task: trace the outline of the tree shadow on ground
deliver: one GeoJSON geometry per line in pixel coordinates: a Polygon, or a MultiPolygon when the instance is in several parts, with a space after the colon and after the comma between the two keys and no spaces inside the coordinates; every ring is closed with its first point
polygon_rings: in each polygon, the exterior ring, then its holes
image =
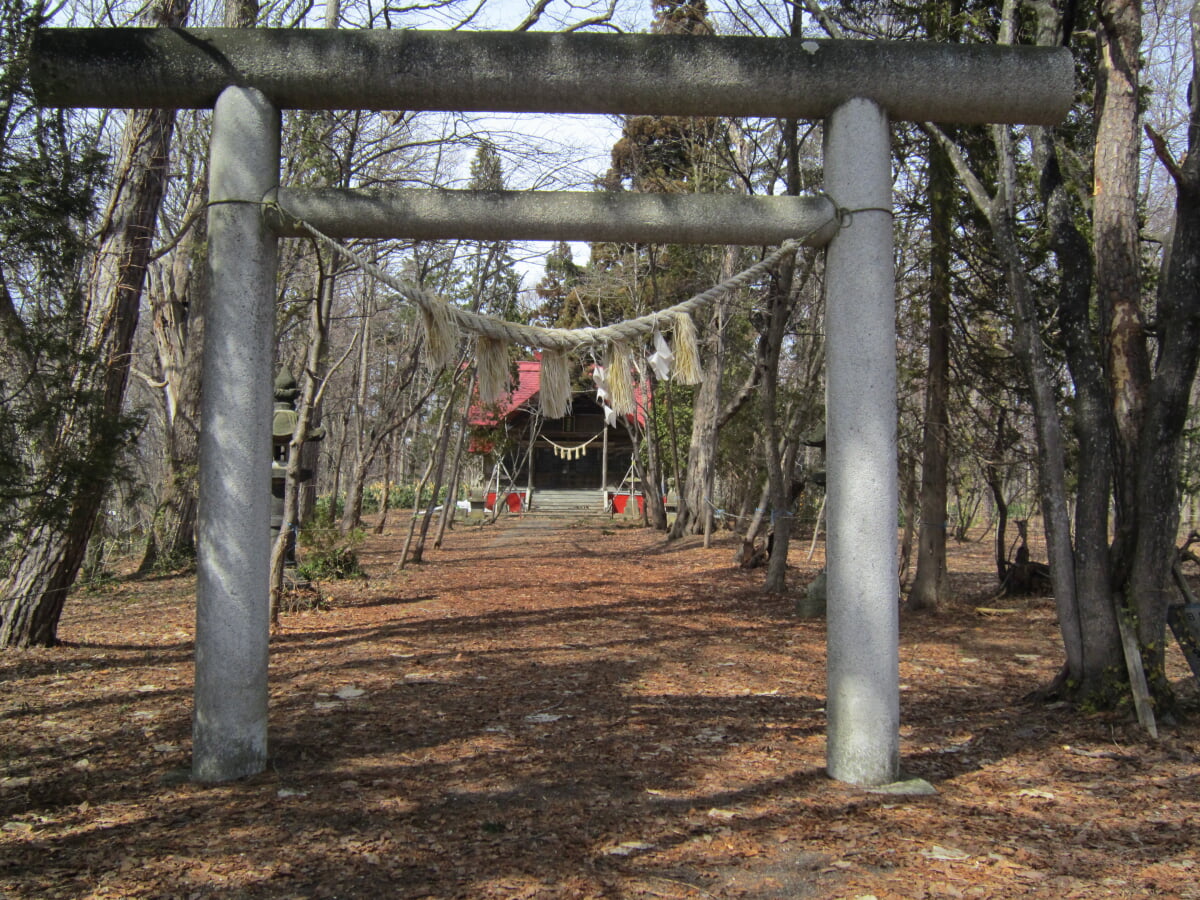
{"type": "Polygon", "coordinates": [[[15,827],[0,833],[0,889],[16,897],[473,898],[916,896],[919,885],[946,885],[983,896],[1110,896],[1124,878],[1131,896],[1169,895],[1180,885],[1158,869],[1198,850],[1188,824],[1197,802],[1168,793],[1195,763],[1187,744],[1141,745],[1123,716],[1089,718],[1020,699],[1058,665],[1052,618],[1038,607],[993,621],[958,606],[937,617],[904,617],[901,634],[902,766],[937,785],[936,797],[895,797],[840,784],[824,776],[824,624],[792,617],[790,599],[763,597],[749,578],[691,547],[646,566],[647,548],[628,536],[596,564],[563,555],[576,533],[530,547],[520,581],[498,584],[491,552],[446,559],[404,580],[347,586],[330,611],[290,617],[271,643],[270,765],[263,775],[213,787],[189,783],[190,671],[183,644],[168,631],[142,642],[125,603],[77,646],[6,667],[0,707],[0,818],[15,827]],[[1162,886],[1153,890],[1127,879],[1151,869],[1162,886]],[[610,590],[604,571],[637,560],[610,590]]]}

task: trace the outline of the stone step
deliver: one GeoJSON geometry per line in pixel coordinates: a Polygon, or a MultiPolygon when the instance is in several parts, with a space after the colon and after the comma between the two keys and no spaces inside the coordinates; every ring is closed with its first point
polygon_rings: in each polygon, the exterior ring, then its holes
{"type": "Polygon", "coordinates": [[[598,517],[607,515],[603,503],[603,494],[598,490],[534,490],[531,509],[526,512],[527,515],[538,515],[546,517],[574,517],[593,516],[598,517]]]}
{"type": "Polygon", "coordinates": [[[603,504],[603,494],[599,491],[571,491],[562,490],[558,491],[534,491],[532,501],[533,508],[600,508],[603,504]]]}
{"type": "Polygon", "coordinates": [[[523,514],[525,518],[560,519],[578,520],[583,519],[602,519],[606,520],[612,518],[609,513],[598,508],[592,509],[563,509],[535,509],[528,511],[523,514]]]}
{"type": "Polygon", "coordinates": [[[590,512],[601,513],[605,512],[605,508],[599,503],[583,505],[559,504],[539,504],[535,502],[531,508],[526,512],[554,512],[585,513],[590,512]]]}

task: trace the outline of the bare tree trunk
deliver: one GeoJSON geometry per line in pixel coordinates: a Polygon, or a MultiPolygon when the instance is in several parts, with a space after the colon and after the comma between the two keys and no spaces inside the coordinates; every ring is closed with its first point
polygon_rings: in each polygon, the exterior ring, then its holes
{"type": "Polygon", "coordinates": [[[645,432],[647,467],[646,477],[643,481],[643,493],[645,497],[645,509],[649,525],[659,531],[667,531],[667,519],[662,490],[662,475],[659,444],[654,412],[657,401],[655,397],[653,380],[649,378],[645,381],[648,400],[646,412],[647,418],[645,432]]]}
{"type": "MultiPolygon", "coordinates": [[[[782,440],[782,471],[786,474],[785,487],[787,492],[786,511],[777,517],[774,530],[774,538],[768,560],[768,570],[767,577],[768,585],[773,582],[783,585],[782,590],[786,588],[786,567],[795,518],[792,511],[798,500],[790,474],[795,470],[796,457],[801,444],[796,438],[799,410],[796,410],[787,423],[786,434],[782,440]]],[[[766,586],[763,590],[772,591],[772,587],[766,586]]]]}
{"type": "Polygon", "coordinates": [[[343,471],[349,424],[349,416],[343,411],[339,416],[341,427],[338,433],[336,449],[334,453],[331,492],[331,497],[335,505],[342,492],[343,471]]]}
{"type": "Polygon", "coordinates": [[[343,507],[343,513],[340,523],[340,531],[347,533],[360,525],[366,482],[376,455],[360,446],[356,450],[352,469],[346,481],[345,501],[343,507]]]}
{"type": "MultiPolygon", "coordinates": [[[[433,471],[435,463],[435,457],[430,457],[425,470],[415,488],[412,512],[406,537],[397,566],[397,570],[405,569],[409,560],[409,551],[412,545],[416,530],[418,515],[421,507],[424,490],[433,471]]],[[[500,499],[499,491],[497,491],[496,505],[493,513],[498,514],[500,499]]],[[[414,558],[413,562],[421,562],[414,558]]]]}
{"type": "Polygon", "coordinates": [[[914,454],[904,452],[901,457],[898,472],[901,485],[901,495],[904,523],[902,531],[898,557],[898,579],[902,589],[906,582],[911,566],[913,545],[918,515],[919,492],[916,474],[917,464],[914,454]]]}
{"type": "Polygon", "coordinates": [[[354,458],[353,473],[349,483],[340,526],[342,532],[347,533],[360,526],[366,478],[376,455],[377,446],[367,438],[366,406],[369,375],[371,310],[367,298],[359,330],[359,357],[356,369],[356,386],[354,406],[347,422],[354,422],[354,458]]]}
{"type": "Polygon", "coordinates": [[[452,418],[447,418],[440,434],[436,452],[436,462],[430,500],[420,524],[419,533],[411,558],[413,563],[423,563],[423,554],[430,526],[444,483],[445,468],[449,452],[449,444],[454,431],[454,423],[452,418]]]}
{"type": "MultiPolygon", "coordinates": [[[[763,484],[759,494],[758,502],[742,536],[740,543],[734,555],[734,563],[745,566],[751,564],[751,557],[754,553],[754,546],[759,536],[763,532],[766,521],[766,511],[770,496],[770,483],[768,478],[763,484]]],[[[748,508],[742,512],[750,512],[748,508]]],[[[747,494],[747,501],[751,495],[747,494]]]]}
{"type": "MultiPolygon", "coordinates": [[[[1162,141],[1156,138],[1155,146],[1175,180],[1177,192],[1176,215],[1170,247],[1165,258],[1156,309],[1160,346],[1153,379],[1150,384],[1135,471],[1139,503],[1136,546],[1125,596],[1136,606],[1139,639],[1151,678],[1162,693],[1166,609],[1172,595],[1170,579],[1179,522],[1179,470],[1188,405],[1200,351],[1200,95],[1194,88],[1191,92],[1187,156],[1181,164],[1174,161],[1162,141]]],[[[1192,85],[1200,85],[1200,1],[1191,10],[1193,66],[1192,85]]]]}
{"type": "Polygon", "coordinates": [[[786,468],[784,439],[779,423],[778,395],[779,365],[783,339],[791,311],[794,264],[790,259],[781,265],[767,300],[767,326],[759,341],[757,364],[761,372],[764,428],[764,462],[767,468],[772,532],[773,536],[764,591],[782,594],[786,589],[786,564],[791,527],[791,469],[786,468]]]}
{"type": "Polygon", "coordinates": [[[295,426],[288,447],[285,478],[283,511],[279,534],[272,549],[270,564],[269,590],[270,618],[273,625],[278,625],[288,548],[299,521],[302,450],[312,428],[312,419],[319,400],[322,380],[319,376],[325,355],[337,275],[338,255],[334,254],[328,271],[320,274],[316,300],[312,304],[308,345],[295,426]]]}
{"type": "MultiPolygon", "coordinates": [[[[778,422],[778,393],[780,360],[784,338],[794,302],[795,260],[791,258],[782,262],[777,272],[773,288],[768,297],[768,328],[759,341],[758,364],[761,374],[763,397],[766,464],[768,475],[773,532],[764,591],[782,594],[786,589],[786,566],[790,540],[793,501],[791,486],[794,456],[787,453],[778,422]]],[[[787,193],[792,196],[800,193],[798,127],[795,119],[784,122],[784,138],[787,161],[787,193]]],[[[798,5],[792,9],[791,34],[798,36],[801,30],[801,11],[798,5]]]]}
{"type": "Polygon", "coordinates": [[[187,214],[193,224],[177,246],[170,266],[150,272],[154,286],[149,290],[155,343],[166,411],[166,468],[139,572],[144,574],[158,567],[186,565],[195,559],[195,522],[197,509],[198,441],[204,313],[208,295],[207,267],[199,264],[207,238],[207,217],[199,214],[207,194],[207,178],[198,179],[187,214]]]}
{"type": "MultiPolygon", "coordinates": [[[[92,380],[99,393],[99,409],[89,410],[87,418],[63,422],[63,432],[87,445],[97,461],[96,470],[112,472],[112,465],[100,462],[104,455],[116,456],[118,437],[111,432],[121,416],[146,269],[165,186],[175,119],[173,110],[136,110],[128,114],[109,210],[101,230],[101,244],[89,280],[88,305],[100,362],[93,370],[79,373],[79,378],[92,380]]],[[[105,478],[92,481],[73,499],[70,515],[62,525],[43,525],[32,530],[0,587],[0,647],[50,646],[56,642],[58,624],[68,591],[78,572],[110,482],[105,478]]],[[[186,7],[171,5],[159,9],[154,18],[161,24],[178,25],[185,21],[186,7]]]]}
{"type": "Polygon", "coordinates": [[[1113,483],[1114,529],[1112,556],[1117,584],[1126,578],[1137,539],[1137,459],[1150,379],[1150,367],[1141,312],[1141,263],[1137,188],[1140,138],[1139,77],[1142,32],[1139,0],[1101,0],[1098,5],[1096,92],[1093,217],[1095,280],[1100,337],[1109,352],[1104,360],[1112,408],[1116,454],[1113,483]]]}
{"type": "Polygon", "coordinates": [[[994,544],[994,556],[998,583],[1003,585],[1007,578],[1008,570],[1006,549],[1008,514],[1008,505],[999,468],[1007,442],[1006,437],[1007,426],[1006,419],[1006,410],[1002,408],[999,413],[996,424],[996,436],[992,458],[984,465],[985,475],[996,513],[994,544]]]}
{"type": "Polygon", "coordinates": [[[928,327],[928,356],[921,470],[920,515],[917,568],[907,602],[911,610],[937,610],[948,598],[946,555],[947,507],[949,356],[951,281],[950,275],[954,193],[954,172],[944,153],[935,141],[930,141],[930,315],[928,327]]]}
{"type": "MultiPolygon", "coordinates": [[[[990,196],[957,149],[942,136],[942,142],[977,207],[987,217],[1013,306],[1014,351],[1030,384],[1038,448],[1038,469],[1043,517],[1052,582],[1067,661],[1069,676],[1082,682],[1085,664],[1075,573],[1076,564],[1071,536],[1070,513],[1067,497],[1066,455],[1063,426],[1057,403],[1059,398],[1053,370],[1043,345],[1037,308],[1015,230],[1016,161],[1008,126],[993,126],[992,133],[1000,168],[997,194],[990,196]]],[[[1005,29],[1010,34],[1015,7],[1012,0],[1005,0],[1005,29]]]]}
{"type": "Polygon", "coordinates": [[[384,465],[384,479],[378,520],[373,530],[376,535],[383,534],[385,530],[390,511],[390,502],[393,485],[393,469],[396,447],[399,436],[398,432],[392,432],[388,444],[384,465]]]}
{"type": "MultiPolygon", "coordinates": [[[[450,454],[450,438],[455,434],[455,416],[450,414],[458,395],[458,384],[457,379],[450,390],[450,403],[442,417],[442,432],[438,437],[437,465],[433,470],[433,490],[430,496],[430,502],[421,518],[421,531],[413,551],[413,563],[425,562],[425,541],[430,531],[430,524],[433,520],[433,512],[438,506],[438,494],[442,492],[446,467],[446,459],[450,454]]],[[[474,385],[474,377],[468,386],[466,402],[462,403],[464,407],[470,407],[470,392],[474,385]]],[[[467,410],[463,409],[463,419],[467,419],[467,410]]],[[[449,503],[451,498],[447,495],[444,503],[449,503]]]]}
{"type": "MultiPolygon", "coordinates": [[[[1082,679],[1085,667],[1075,576],[1075,557],[1071,539],[1070,516],[1067,499],[1066,453],[1053,373],[1041,340],[1036,308],[1012,228],[1012,215],[1007,192],[1003,192],[993,208],[992,228],[998,251],[1004,265],[1015,313],[1015,351],[1030,382],[1038,444],[1038,464],[1042,508],[1051,576],[1069,670],[1082,679]]],[[[1013,165],[1012,149],[1003,146],[1007,164],[1013,165]]]]}
{"type": "Polygon", "coordinates": [[[399,457],[396,480],[397,484],[404,485],[410,480],[414,466],[414,460],[410,445],[411,441],[410,432],[415,430],[415,425],[419,423],[419,419],[414,418],[407,422],[403,431],[403,436],[398,446],[399,450],[399,457]]]}
{"type": "MultiPolygon", "coordinates": [[[[711,518],[712,493],[715,479],[721,387],[724,365],[727,300],[723,298],[714,304],[706,335],[705,366],[702,373],[702,379],[695,392],[693,404],[693,425],[686,466],[684,483],[679,486],[679,502],[676,519],[669,534],[672,539],[703,531],[711,518]]],[[[736,265],[736,248],[727,248],[722,265],[722,280],[732,274],[732,266],[736,265]]]]}
{"type": "MultiPolygon", "coordinates": [[[[440,549],[447,528],[451,527],[457,508],[457,497],[464,446],[469,427],[470,398],[474,388],[473,380],[467,391],[467,401],[460,422],[452,459],[451,475],[447,482],[448,490],[440,518],[438,531],[434,544],[434,549],[440,549]]],[[[532,452],[530,462],[530,472],[532,475],[532,452]]],[[[532,496],[531,489],[528,496],[532,496]]]]}
{"type": "MultiPolygon", "coordinates": [[[[412,397],[407,409],[400,409],[401,398],[406,397],[418,370],[420,345],[414,345],[405,367],[398,372],[398,379],[384,386],[380,392],[388,397],[376,412],[375,418],[364,438],[364,447],[356,459],[354,468],[348,481],[346,508],[354,502],[360,511],[367,478],[384,443],[392,439],[399,429],[406,428],[411,418],[415,416],[434,391],[437,381],[432,378],[427,386],[418,396],[412,397]]],[[[348,509],[342,523],[343,530],[349,515],[348,509]]],[[[361,515],[356,515],[354,520],[361,524],[361,515]]]]}
{"type": "MultiPolygon", "coordinates": [[[[454,419],[452,412],[458,400],[458,373],[456,372],[446,404],[442,408],[439,420],[439,435],[437,445],[418,492],[414,505],[414,516],[402,554],[400,568],[404,567],[407,560],[417,564],[422,563],[424,546],[434,508],[437,504],[437,497],[441,487],[454,419]],[[430,500],[421,521],[419,535],[410,557],[409,548],[413,541],[413,536],[416,525],[416,510],[420,508],[421,492],[431,473],[433,477],[433,486],[430,500]]],[[[497,494],[497,505],[501,500],[497,494]]]]}
{"type": "MultiPolygon", "coordinates": [[[[730,302],[730,295],[724,295],[714,305],[707,331],[705,357],[708,361],[693,400],[693,427],[683,485],[677,483],[679,502],[676,519],[670,533],[671,539],[702,532],[705,536],[705,547],[709,546],[714,514],[713,505],[720,429],[750,395],[750,391],[757,386],[758,372],[756,368],[751,379],[739,394],[731,410],[721,411],[722,391],[727,343],[727,326],[730,302]]],[[[738,168],[745,170],[748,166],[750,142],[732,123],[729,129],[730,143],[736,147],[738,168]]],[[[720,277],[723,281],[737,272],[740,256],[739,248],[730,246],[725,249],[722,259],[720,277]]]]}
{"type": "Polygon", "coordinates": [[[1034,141],[1041,157],[1042,184],[1045,195],[1047,231],[1059,265],[1058,309],[1067,360],[1074,386],[1073,430],[1077,443],[1077,470],[1087,476],[1079,479],[1075,494],[1074,563],[1082,654],[1080,671],[1073,673],[1081,694],[1104,691],[1112,669],[1120,664],[1122,649],[1112,596],[1113,574],[1109,541],[1109,513],[1113,482],[1115,444],[1113,418],[1100,349],[1092,330],[1092,253],[1086,238],[1077,229],[1071,194],[1058,175],[1060,168],[1052,136],[1046,133],[1034,141]]]}
{"type": "MultiPolygon", "coordinates": [[[[159,567],[186,565],[195,561],[195,526],[198,503],[198,438],[205,307],[208,301],[207,267],[202,263],[207,241],[207,216],[201,214],[207,197],[207,172],[202,173],[193,188],[184,224],[191,223],[186,234],[179,240],[169,267],[149,270],[153,286],[148,293],[153,317],[152,326],[166,409],[166,469],[138,573],[143,575],[159,567]]],[[[258,0],[227,3],[223,15],[228,27],[253,27],[258,17],[258,0]]]]}

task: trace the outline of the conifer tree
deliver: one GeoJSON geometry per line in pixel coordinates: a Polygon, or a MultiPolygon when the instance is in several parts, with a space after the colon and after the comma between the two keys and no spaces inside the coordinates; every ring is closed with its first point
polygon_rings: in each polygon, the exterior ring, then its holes
{"type": "MultiPolygon", "coordinates": [[[[21,463],[42,478],[65,457],[74,457],[74,465],[62,470],[66,483],[49,482],[51,497],[26,497],[20,505],[19,522],[6,543],[5,571],[0,579],[0,647],[53,645],[66,596],[80,569],[89,540],[124,447],[135,431],[123,407],[144,279],[166,181],[175,116],[174,111],[140,110],[127,113],[121,146],[113,172],[111,197],[97,230],[99,242],[78,279],[73,279],[69,303],[61,310],[74,316],[58,333],[61,343],[55,366],[67,380],[58,402],[44,408],[39,424],[47,440],[30,440],[21,463]]],[[[40,114],[29,105],[22,72],[10,72],[5,101],[11,114],[0,166],[22,159],[23,148],[13,142],[22,121],[37,121],[40,114]]],[[[27,305],[9,294],[6,339],[15,348],[28,336],[27,305]]],[[[41,354],[16,361],[20,368],[5,379],[11,390],[28,390],[41,379],[41,354]]],[[[188,15],[185,3],[166,0],[149,14],[155,25],[180,25],[188,15]]],[[[60,129],[53,151],[68,172],[72,168],[66,157],[77,151],[60,129]]],[[[20,13],[17,23],[26,39],[44,12],[39,6],[20,13]]],[[[39,154],[48,147],[45,133],[29,145],[39,154]]]]}

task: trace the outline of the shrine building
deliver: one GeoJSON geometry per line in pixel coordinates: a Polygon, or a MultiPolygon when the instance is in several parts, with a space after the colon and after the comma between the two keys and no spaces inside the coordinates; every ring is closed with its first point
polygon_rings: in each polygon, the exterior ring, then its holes
{"type": "Polygon", "coordinates": [[[469,423],[473,431],[469,450],[483,458],[485,508],[492,509],[498,495],[511,512],[565,510],[624,512],[630,496],[638,496],[638,506],[642,507],[641,484],[633,464],[636,445],[629,426],[645,426],[644,385],[635,385],[636,413],[624,420],[597,399],[595,391],[576,387],[568,414],[558,419],[545,419],[540,410],[541,359],[517,361],[516,383],[500,403],[486,406],[477,403],[471,407],[469,423]]]}

